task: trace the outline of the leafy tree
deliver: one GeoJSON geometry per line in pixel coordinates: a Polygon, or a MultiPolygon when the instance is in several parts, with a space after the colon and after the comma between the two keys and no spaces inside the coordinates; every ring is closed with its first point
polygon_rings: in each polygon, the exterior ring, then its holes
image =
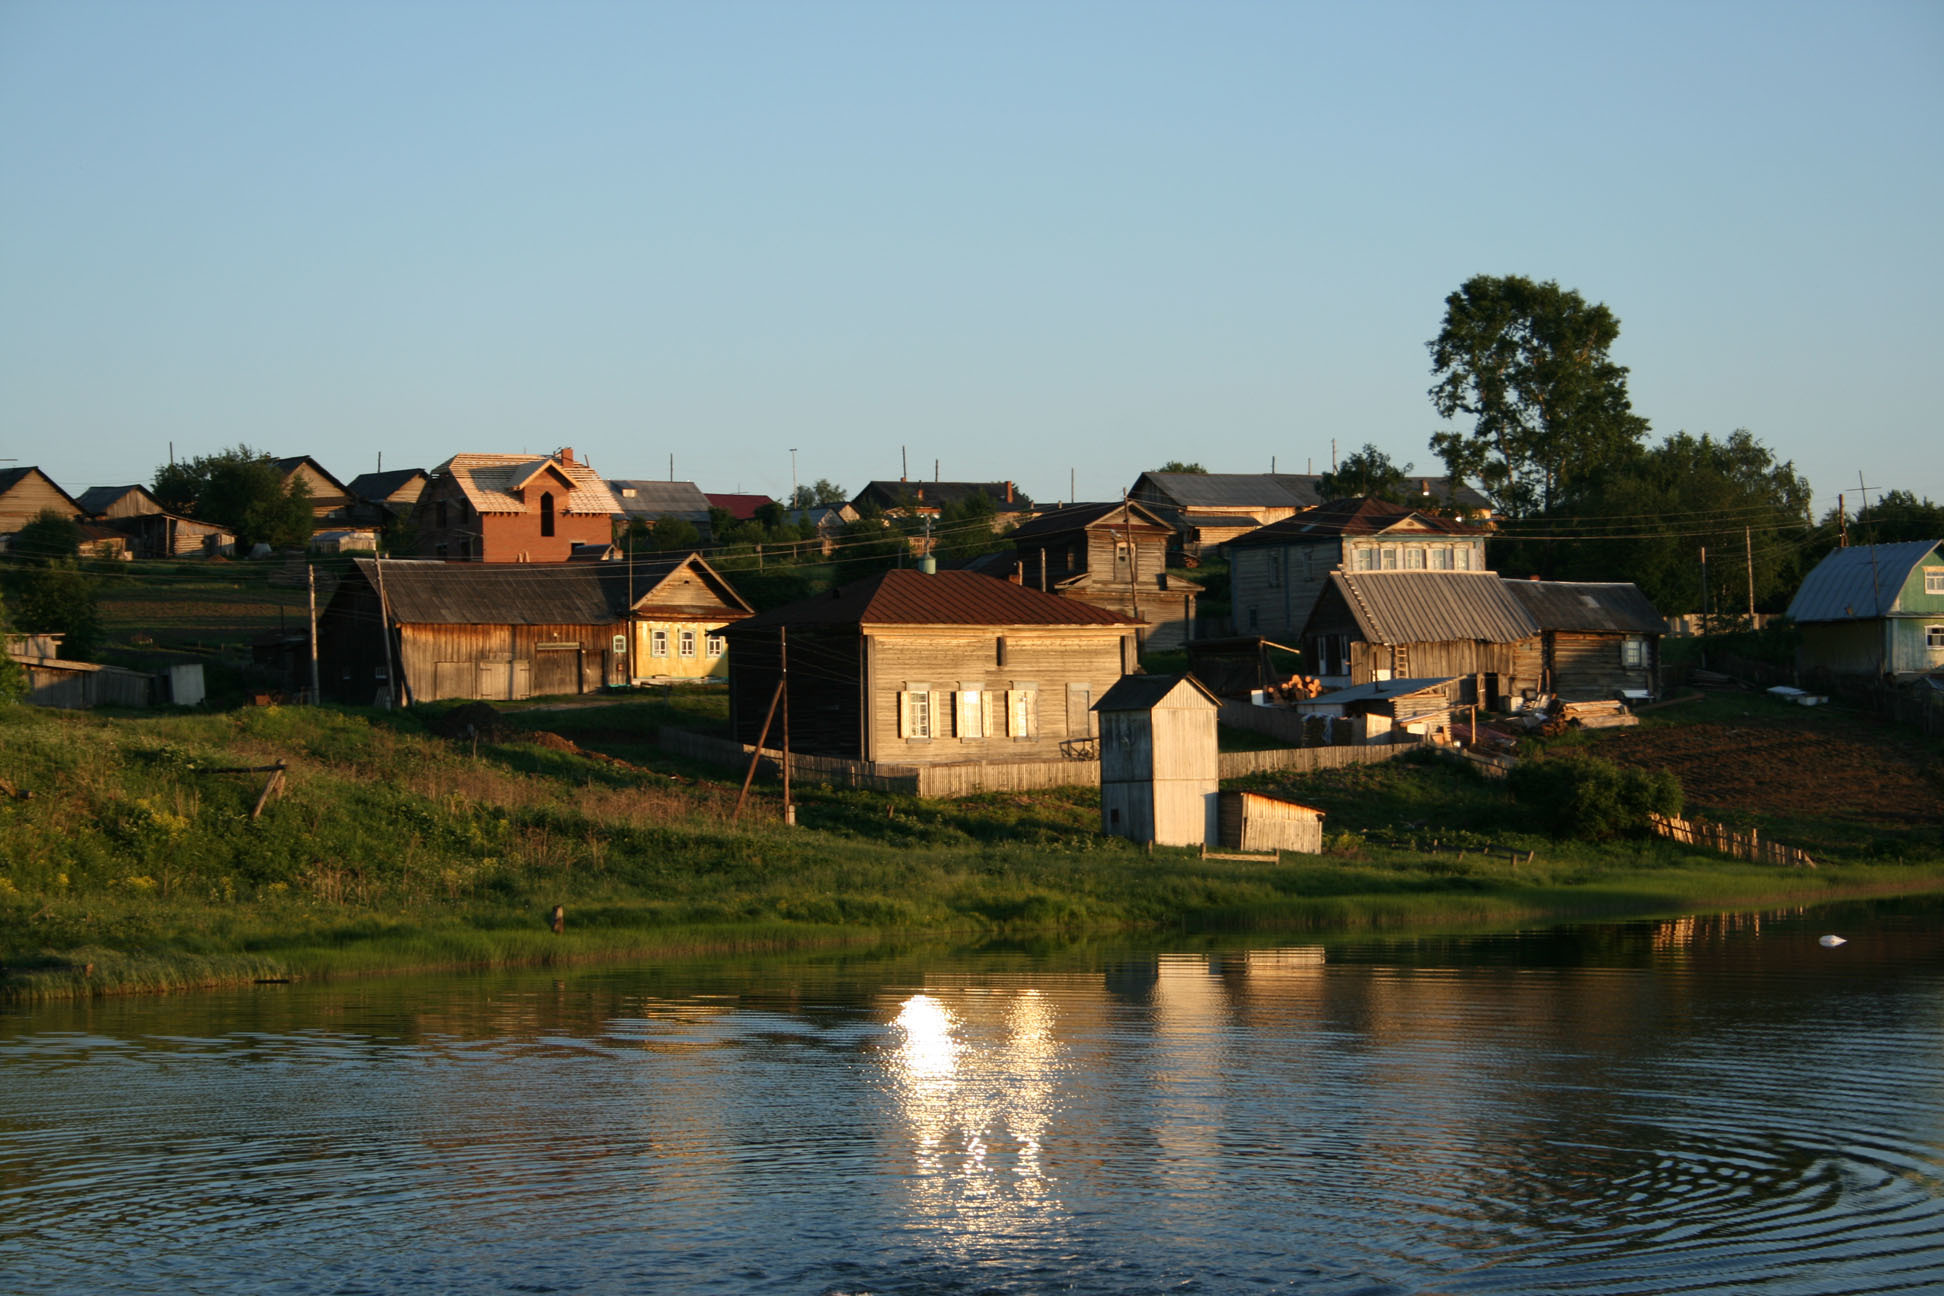
{"type": "Polygon", "coordinates": [[[1176,460],[1169,460],[1155,471],[1162,473],[1206,474],[1207,470],[1198,462],[1184,462],[1176,460]]]}
{"type": "Polygon", "coordinates": [[[1479,275],[1447,297],[1443,328],[1428,344],[1435,381],[1428,394],[1442,418],[1471,417],[1470,431],[1440,431],[1430,440],[1453,479],[1479,478],[1507,515],[1517,517],[1548,509],[1574,487],[1576,478],[1626,455],[1647,434],[1648,422],[1631,411],[1626,368],[1611,361],[1610,350],[1619,333],[1619,320],[1602,304],[1592,304],[1553,281],[1479,275]]]}
{"type": "Polygon", "coordinates": [[[22,561],[9,575],[7,583],[16,630],[27,633],[63,635],[62,654],[75,660],[91,660],[102,638],[95,578],[82,570],[76,557],[81,536],[77,524],[54,510],[45,510],[16,534],[12,550],[22,561]]]}
{"type": "Polygon", "coordinates": [[[277,547],[298,547],[308,543],[314,523],[308,486],[295,477],[286,484],[274,461],[265,453],[240,444],[235,448],[157,468],[151,490],[167,509],[223,526],[246,548],[261,542],[277,547]]]}
{"type": "Polygon", "coordinates": [[[1647,835],[1649,813],[1678,816],[1683,806],[1683,792],[1677,776],[1667,768],[1651,771],[1618,765],[1595,757],[1523,759],[1507,779],[1514,798],[1538,815],[1556,837],[1598,840],[1615,837],[1647,835]]]}
{"type": "MultiPolygon", "coordinates": [[[[1860,509],[1848,527],[1850,544],[1882,544],[1908,541],[1944,539],[1944,505],[1935,504],[1927,497],[1920,500],[1911,492],[1903,490],[1889,490],[1877,501],[1860,509]]],[[[1840,535],[1839,527],[1831,526],[1831,536],[1840,535]]],[[[1830,523],[1841,523],[1832,510],[1830,523]]]]}
{"type": "Polygon", "coordinates": [[[4,650],[6,637],[10,632],[10,624],[5,603],[4,596],[0,596],[0,706],[15,701],[25,693],[26,687],[25,671],[4,650]]]}
{"type": "Polygon", "coordinates": [[[1344,457],[1333,471],[1319,475],[1316,488],[1325,500],[1355,498],[1370,496],[1395,502],[1406,502],[1405,482],[1414,465],[1395,466],[1387,454],[1371,443],[1366,443],[1360,450],[1344,457]]]}
{"type": "Polygon", "coordinates": [[[1011,527],[1002,535],[996,528],[997,508],[995,502],[984,491],[976,491],[962,500],[949,503],[942,508],[934,527],[934,555],[949,559],[964,559],[1008,548],[1011,527]]]}
{"type": "Polygon", "coordinates": [[[826,478],[819,478],[814,484],[796,486],[790,505],[791,509],[804,509],[816,507],[833,507],[846,503],[849,497],[844,488],[826,478]]]}
{"type": "Polygon", "coordinates": [[[11,552],[31,561],[77,558],[83,534],[75,520],[51,508],[42,510],[35,518],[17,532],[10,546],[11,552]]]}

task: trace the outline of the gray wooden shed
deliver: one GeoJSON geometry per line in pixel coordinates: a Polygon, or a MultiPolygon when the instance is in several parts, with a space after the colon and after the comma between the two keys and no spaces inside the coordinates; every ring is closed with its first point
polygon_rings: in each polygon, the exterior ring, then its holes
{"type": "Polygon", "coordinates": [[[1219,699],[1189,673],[1162,676],[1128,675],[1112,686],[1092,708],[1099,714],[1103,831],[1136,841],[1168,845],[1204,845],[1218,842],[1219,761],[1216,729],[1219,699]]]}
{"type": "Polygon", "coordinates": [[[1249,851],[1291,851],[1318,855],[1323,848],[1322,810],[1258,793],[1238,791],[1220,793],[1220,831],[1222,846],[1249,851]]]}

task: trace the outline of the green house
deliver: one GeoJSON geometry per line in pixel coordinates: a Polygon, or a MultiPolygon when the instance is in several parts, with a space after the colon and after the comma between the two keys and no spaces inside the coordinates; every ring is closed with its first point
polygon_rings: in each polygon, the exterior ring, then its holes
{"type": "Polygon", "coordinates": [[[1800,671],[1823,669],[1839,674],[1909,678],[1944,669],[1944,541],[1932,540],[1842,548],[1828,555],[1805,579],[1787,610],[1801,632],[1797,663],[1800,671]]]}

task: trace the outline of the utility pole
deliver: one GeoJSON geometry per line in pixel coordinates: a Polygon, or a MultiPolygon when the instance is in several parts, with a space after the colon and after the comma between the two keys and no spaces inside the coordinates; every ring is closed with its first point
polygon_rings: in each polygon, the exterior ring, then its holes
{"type": "Polygon", "coordinates": [[[1745,543],[1747,558],[1747,591],[1751,630],[1756,629],[1756,615],[1752,555],[1752,528],[1745,526],[1745,543]]]}
{"type": "Polygon", "coordinates": [[[308,603],[309,607],[309,659],[310,699],[311,705],[317,705],[320,699],[319,663],[318,656],[318,636],[314,564],[307,564],[308,603]]]}
{"type": "Polygon", "coordinates": [[[1707,549],[1704,544],[1700,547],[1701,601],[1701,659],[1703,668],[1707,667],[1707,654],[1706,650],[1709,621],[1708,609],[1709,603],[1709,589],[1707,559],[1707,549]]]}
{"type": "Polygon", "coordinates": [[[788,697],[787,626],[779,629],[780,683],[782,690],[782,711],[781,768],[784,823],[789,826],[795,826],[795,808],[791,798],[791,765],[789,727],[790,701],[788,697]]]}
{"type": "MultiPolygon", "coordinates": [[[[381,633],[386,663],[386,674],[385,709],[391,709],[395,699],[395,684],[389,627],[388,603],[385,594],[382,570],[382,557],[375,557],[374,561],[380,604],[381,633]]],[[[511,691],[511,679],[509,675],[509,695],[511,691]]]]}
{"type": "Polygon", "coordinates": [[[791,446],[790,450],[792,470],[792,485],[791,508],[795,509],[800,507],[799,499],[800,487],[798,482],[797,465],[797,448],[791,446]]]}

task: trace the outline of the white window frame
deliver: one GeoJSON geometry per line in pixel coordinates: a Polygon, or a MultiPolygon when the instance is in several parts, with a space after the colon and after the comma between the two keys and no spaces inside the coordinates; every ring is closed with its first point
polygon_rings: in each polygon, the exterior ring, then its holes
{"type": "Polygon", "coordinates": [[[678,655],[685,659],[692,659],[696,656],[697,644],[697,634],[692,628],[683,628],[678,633],[678,655]]]}
{"type": "Polygon", "coordinates": [[[1422,546],[1412,545],[1405,548],[1403,564],[1405,570],[1423,570],[1427,568],[1426,551],[1422,546]]]}
{"type": "Polygon", "coordinates": [[[669,654],[669,642],[668,631],[664,628],[652,628],[649,634],[650,654],[652,658],[667,658],[669,654]]]}
{"type": "Polygon", "coordinates": [[[1371,546],[1358,546],[1354,551],[1355,557],[1354,570],[1361,571],[1372,571],[1378,568],[1377,554],[1375,548],[1371,546]]]}
{"type": "Polygon", "coordinates": [[[1388,544],[1380,546],[1381,566],[1382,570],[1390,571],[1397,570],[1399,565],[1398,558],[1398,546],[1388,544]]]}
{"type": "Polygon", "coordinates": [[[1644,669],[1647,663],[1647,641],[1641,636],[1629,636],[1621,641],[1620,646],[1621,665],[1625,669],[1644,669]]]}
{"type": "Polygon", "coordinates": [[[1924,570],[1925,587],[1924,591],[1926,595],[1944,595],[1944,567],[1931,567],[1924,570]]]}
{"type": "Polygon", "coordinates": [[[1454,560],[1451,546],[1439,546],[1434,551],[1434,569],[1448,571],[1453,569],[1454,560]]]}
{"type": "Polygon", "coordinates": [[[705,651],[709,658],[720,658],[726,650],[726,640],[722,635],[711,633],[706,636],[705,651]]]}
{"type": "Polygon", "coordinates": [[[1473,550],[1471,546],[1467,545],[1457,547],[1454,552],[1455,569],[1465,571],[1472,570],[1472,565],[1473,550]]]}
{"type": "Polygon", "coordinates": [[[1935,649],[1944,648],[1944,625],[1929,625],[1926,629],[1926,648],[1935,649]]]}
{"type": "Polygon", "coordinates": [[[1016,685],[1006,692],[1008,737],[1020,741],[1029,741],[1037,737],[1039,731],[1038,714],[1038,685],[1016,685]]]}
{"type": "Polygon", "coordinates": [[[986,727],[984,723],[984,691],[982,685],[975,684],[969,685],[961,684],[956,697],[957,727],[957,737],[963,740],[981,739],[986,736],[986,727]]]}
{"type": "Polygon", "coordinates": [[[932,694],[928,684],[912,683],[898,694],[898,723],[899,737],[907,741],[928,742],[934,736],[932,694]]]}

